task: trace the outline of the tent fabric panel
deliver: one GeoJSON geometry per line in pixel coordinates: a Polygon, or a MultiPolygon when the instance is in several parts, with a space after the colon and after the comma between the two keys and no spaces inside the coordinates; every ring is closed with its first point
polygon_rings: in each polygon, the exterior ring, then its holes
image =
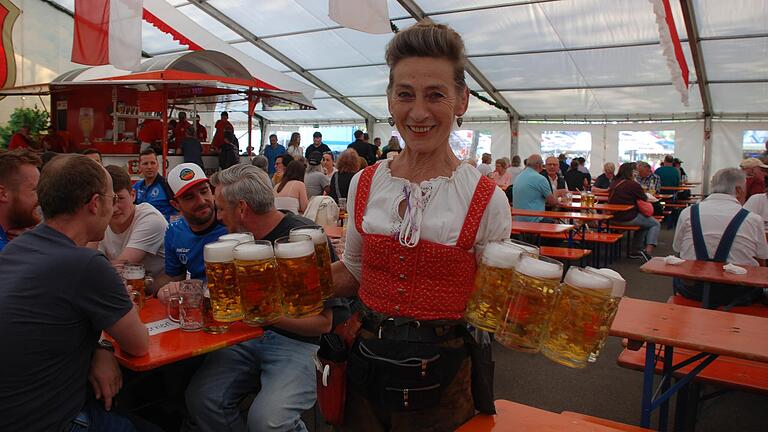
{"type": "Polygon", "coordinates": [[[601,115],[605,113],[600,108],[593,94],[584,89],[574,89],[572,90],[551,90],[529,91],[501,92],[502,94],[511,105],[522,115],[535,114],[564,115],[575,114],[601,115]]]}
{"type": "Polygon", "coordinates": [[[700,37],[744,35],[768,33],[768,22],[766,18],[768,14],[768,3],[764,0],[694,0],[694,7],[700,37]]]}
{"type": "Polygon", "coordinates": [[[379,119],[387,119],[390,114],[388,108],[387,98],[384,96],[377,96],[375,97],[366,97],[358,98],[352,97],[350,100],[361,107],[376,118],[379,119]]]}
{"type": "MultiPolygon", "coordinates": [[[[660,45],[630,47],[582,51],[577,51],[570,53],[578,71],[580,71],[588,85],[646,84],[670,82],[670,74],[660,45]]],[[[683,50],[687,62],[694,76],[689,45],[685,43],[683,50]]]]}
{"type": "Polygon", "coordinates": [[[195,5],[191,4],[179,7],[176,9],[181,12],[191,19],[196,22],[221,39],[228,42],[242,39],[239,35],[214,18],[209,15],[195,5]]]}
{"type": "Polygon", "coordinates": [[[595,96],[604,114],[642,114],[673,113],[693,113],[703,111],[698,87],[692,85],[689,89],[689,107],[684,106],[681,102],[679,94],[672,85],[667,86],[635,87],[600,89],[590,90],[595,96]]]}
{"type": "Polygon", "coordinates": [[[741,80],[768,79],[768,37],[764,38],[758,38],[735,40],[714,40],[702,41],[702,51],[708,80],[741,80]]]}
{"type": "Polygon", "coordinates": [[[322,70],[314,71],[313,74],[326,83],[345,96],[384,95],[388,84],[389,68],[382,66],[365,67],[342,69],[322,70]]]}
{"type": "Polygon", "coordinates": [[[314,14],[303,7],[299,2],[290,0],[286,1],[261,1],[256,6],[252,0],[208,0],[209,4],[228,16],[234,19],[241,25],[257,36],[262,36],[283,33],[291,31],[300,31],[328,27],[336,24],[326,15],[314,14]]]}
{"type": "Polygon", "coordinates": [[[552,53],[532,54],[508,56],[479,57],[472,59],[473,64],[478,67],[497,89],[513,89],[564,86],[582,86],[587,84],[580,72],[568,54],[561,52],[552,53]]]}
{"type": "MultiPolygon", "coordinates": [[[[303,77],[295,72],[289,72],[284,74],[290,77],[307,85],[313,88],[317,88],[303,77]]],[[[331,96],[327,93],[321,90],[317,89],[315,92],[315,98],[330,98],[331,96]]]]}
{"type": "Polygon", "coordinates": [[[287,66],[282,63],[256,46],[249,42],[233,43],[231,46],[269,67],[279,71],[286,71],[290,70],[287,66]]]}
{"type": "Polygon", "coordinates": [[[713,102],[713,110],[717,113],[768,113],[768,83],[738,83],[736,84],[710,84],[709,86],[713,102]]]}
{"type": "Polygon", "coordinates": [[[178,50],[186,49],[186,46],[181,45],[178,41],[174,40],[172,36],[161,31],[146,21],[142,21],[142,50],[148,53],[154,53],[170,51],[180,49],[178,50]]]}
{"type": "MultiPolygon", "coordinates": [[[[463,116],[468,118],[477,117],[497,117],[506,119],[507,116],[506,112],[477,98],[472,95],[470,95],[467,112],[463,116]]],[[[490,95],[484,92],[477,92],[484,97],[490,99],[490,95]]]]}
{"type": "Polygon", "coordinates": [[[317,99],[312,102],[318,110],[303,110],[281,111],[261,111],[257,113],[271,121],[290,120],[305,120],[309,121],[314,120],[355,120],[359,121],[361,117],[335,99],[317,99]]]}
{"type": "Polygon", "coordinates": [[[742,151],[743,135],[745,130],[768,130],[768,122],[740,122],[712,121],[712,156],[710,162],[710,176],[715,174],[720,169],[732,167],[738,167],[742,159],[742,151]]]}

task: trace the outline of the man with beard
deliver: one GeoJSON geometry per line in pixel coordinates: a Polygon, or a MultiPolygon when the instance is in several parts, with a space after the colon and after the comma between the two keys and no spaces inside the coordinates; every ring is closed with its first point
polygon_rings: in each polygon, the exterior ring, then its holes
{"type": "MultiPolygon", "coordinates": [[[[312,358],[318,348],[319,336],[331,330],[332,324],[346,318],[348,310],[345,300],[334,296],[325,302],[325,309],[318,315],[300,319],[285,317],[266,327],[262,337],[246,341],[234,346],[210,353],[191,381],[186,391],[187,407],[194,424],[189,430],[217,431],[222,430],[254,431],[281,430],[307,430],[301,419],[301,413],[314,405],[316,398],[315,367],[312,358]],[[244,397],[253,393],[257,393],[247,413],[241,412],[240,406],[244,397]]],[[[275,208],[271,181],[266,173],[255,166],[240,164],[214,174],[210,180],[215,187],[215,200],[219,217],[231,232],[251,232],[256,239],[273,241],[289,234],[291,229],[312,224],[310,220],[297,215],[281,212],[275,208]]],[[[332,251],[331,260],[337,259],[332,251]]]]}
{"type": "Polygon", "coordinates": [[[167,179],[174,196],[170,203],[181,213],[182,218],[170,224],[165,233],[164,243],[165,253],[165,272],[168,278],[155,283],[155,286],[163,286],[163,282],[184,280],[188,271],[193,279],[205,279],[205,270],[203,252],[205,244],[215,241],[221,236],[228,232],[225,226],[217,221],[214,203],[214,198],[209,181],[202,169],[195,163],[184,163],[176,166],[169,173],[167,179]]]}
{"type": "Polygon", "coordinates": [[[37,208],[38,203],[37,196],[37,185],[40,175],[38,168],[41,164],[40,158],[31,151],[23,149],[0,153],[0,252],[12,237],[8,232],[14,232],[35,226],[41,221],[37,208]]]}

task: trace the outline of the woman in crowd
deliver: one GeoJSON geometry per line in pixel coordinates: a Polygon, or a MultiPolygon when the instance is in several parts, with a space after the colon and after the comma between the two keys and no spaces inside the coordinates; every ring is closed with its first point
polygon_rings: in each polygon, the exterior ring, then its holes
{"type": "Polygon", "coordinates": [[[382,158],[387,159],[393,159],[402,151],[399,140],[396,136],[392,136],[389,141],[382,154],[382,158]]]}
{"type": "Polygon", "coordinates": [[[564,173],[564,177],[567,185],[568,190],[573,191],[583,191],[589,189],[589,183],[585,174],[578,169],[580,165],[578,159],[572,159],[569,170],[564,173]]]}
{"type": "Polygon", "coordinates": [[[275,161],[275,172],[272,177],[272,181],[274,185],[278,185],[281,181],[287,166],[294,158],[288,153],[276,156],[275,161]]]}
{"type": "Polygon", "coordinates": [[[336,167],[337,171],[331,176],[329,188],[330,188],[329,194],[339,205],[339,199],[347,199],[350,183],[353,177],[359,170],[359,164],[357,152],[352,149],[347,149],[341,153],[337,162],[336,167]]]}
{"type": "Polygon", "coordinates": [[[467,300],[474,287],[477,257],[488,242],[509,238],[511,219],[508,202],[503,192],[475,169],[456,158],[449,144],[450,133],[467,109],[469,94],[464,75],[465,58],[463,41],[456,32],[443,24],[419,23],[395,35],[387,49],[386,58],[390,73],[387,97],[392,120],[406,145],[398,157],[367,168],[353,179],[349,191],[348,206],[350,221],[348,225],[344,260],[333,264],[335,289],[340,296],[359,296],[365,311],[361,330],[350,354],[357,361],[349,363],[345,430],[454,430],[474,415],[471,388],[471,363],[467,355],[466,324],[462,321],[467,300]],[[419,358],[426,362],[422,378],[415,378],[397,367],[389,371],[390,377],[400,383],[390,386],[384,381],[385,365],[395,364],[408,358],[419,358]],[[391,392],[388,388],[409,388],[409,392],[391,392]],[[440,360],[433,361],[437,352],[440,360]]]}
{"type": "Polygon", "coordinates": [[[640,226],[640,230],[633,234],[633,251],[628,257],[650,260],[657,242],[661,224],[651,216],[644,216],[637,208],[638,201],[647,202],[647,197],[640,184],[634,180],[635,163],[624,163],[620,167],[609,189],[609,204],[629,204],[633,206],[629,211],[615,212],[611,224],[640,226]]]}
{"type": "Polygon", "coordinates": [[[322,156],[322,161],[321,165],[323,174],[330,180],[336,171],[335,163],[334,158],[334,154],[330,151],[325,151],[322,156]]]}
{"type": "Polygon", "coordinates": [[[305,169],[303,163],[295,160],[289,163],[285,170],[285,172],[280,181],[274,188],[275,194],[275,205],[278,210],[288,210],[296,214],[302,214],[306,208],[308,200],[306,188],[304,182],[305,169]]]}
{"type": "Polygon", "coordinates": [[[307,164],[304,179],[304,183],[306,188],[307,196],[310,199],[315,196],[321,196],[328,191],[329,179],[323,174],[321,165],[322,161],[322,154],[318,152],[312,152],[306,160],[307,164]]]}
{"type": "Polygon", "coordinates": [[[495,163],[495,170],[491,172],[489,176],[501,189],[505,191],[512,183],[512,176],[507,171],[507,162],[503,159],[497,159],[495,163]]]}
{"type": "Polygon", "coordinates": [[[286,150],[288,154],[290,154],[294,159],[303,158],[304,156],[304,149],[300,146],[301,136],[298,132],[293,132],[290,139],[286,150]]]}
{"type": "Polygon", "coordinates": [[[519,155],[516,155],[512,157],[510,166],[507,169],[507,173],[511,174],[510,185],[514,184],[516,177],[522,172],[524,168],[521,164],[521,159],[519,155]]]}

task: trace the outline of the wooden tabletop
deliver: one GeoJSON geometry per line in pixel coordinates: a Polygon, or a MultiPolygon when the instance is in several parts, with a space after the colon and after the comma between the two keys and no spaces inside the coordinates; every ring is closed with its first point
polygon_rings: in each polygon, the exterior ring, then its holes
{"type": "Polygon", "coordinates": [[[575,212],[540,211],[536,210],[518,209],[511,209],[513,216],[523,216],[542,217],[558,219],[569,219],[592,220],[596,220],[600,221],[610,219],[614,216],[606,214],[594,214],[575,212]]]}
{"type": "Polygon", "coordinates": [[[684,186],[691,186],[698,185],[702,184],[702,182],[692,181],[686,181],[681,183],[684,186]]]}
{"type": "Polygon", "coordinates": [[[689,190],[692,188],[689,186],[660,186],[659,190],[676,191],[682,191],[689,190]]]}
{"type": "MultiPolygon", "coordinates": [[[[602,194],[595,194],[595,197],[598,202],[604,202],[609,200],[608,193],[604,194],[600,193],[602,194]]],[[[655,194],[654,197],[660,200],[669,199],[673,197],[673,195],[671,194],[655,194]]],[[[580,201],[580,196],[575,194],[572,198],[573,200],[580,201]]]]}
{"type": "Polygon", "coordinates": [[[749,315],[649,301],[625,297],[620,302],[617,314],[610,331],[610,335],[638,341],[649,342],[704,352],[763,362],[768,362],[768,340],[765,336],[768,325],[768,319],[749,315]]]}
{"type": "Polygon", "coordinates": [[[324,225],[323,228],[326,234],[329,238],[341,238],[342,236],[343,228],[338,226],[328,225],[324,225]]]}
{"type": "Polygon", "coordinates": [[[589,422],[572,416],[559,414],[505,400],[495,400],[497,415],[477,415],[459,428],[456,432],[511,432],[515,431],[548,432],[560,431],[579,432],[610,432],[622,430],[589,422]]]}
{"type": "Polygon", "coordinates": [[[743,275],[739,275],[727,273],[722,269],[723,263],[693,260],[688,260],[678,265],[669,265],[665,263],[663,258],[656,257],[641,266],[640,270],[644,272],[660,275],[707,282],[721,283],[757,287],[768,287],[768,267],[748,266],[739,266],[746,269],[747,273],[743,275]]]}
{"type": "Polygon", "coordinates": [[[561,233],[566,232],[574,228],[574,226],[569,224],[537,223],[539,222],[524,222],[512,220],[512,232],[520,232],[532,234],[540,234],[561,233]]]}
{"type": "MultiPolygon", "coordinates": [[[[121,352],[117,344],[115,356],[121,365],[135,371],[144,371],[227,347],[248,340],[262,336],[264,331],[260,328],[248,326],[241,322],[230,323],[229,330],[225,333],[216,335],[206,333],[202,331],[192,332],[186,332],[177,328],[150,336],[149,343],[149,353],[141,357],[134,357],[121,352]]],[[[144,307],[140,312],[140,317],[144,323],[150,323],[167,318],[165,305],[156,299],[148,299],[144,307]]]]}
{"type": "MultiPolygon", "coordinates": [[[[626,211],[631,210],[634,206],[630,204],[618,204],[596,203],[595,205],[589,208],[590,209],[613,212],[626,211]]],[[[572,203],[568,204],[562,203],[558,203],[558,206],[562,208],[579,209],[587,209],[586,207],[582,207],[580,203],[572,203]]]]}

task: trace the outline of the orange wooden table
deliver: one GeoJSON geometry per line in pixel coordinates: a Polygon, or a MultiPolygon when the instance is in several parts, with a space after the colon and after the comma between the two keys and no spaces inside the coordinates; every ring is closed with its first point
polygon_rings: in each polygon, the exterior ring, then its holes
{"type": "Polygon", "coordinates": [[[605,221],[614,217],[612,215],[600,214],[594,214],[575,212],[542,211],[537,210],[519,209],[512,208],[511,212],[513,216],[522,216],[543,217],[557,219],[573,219],[593,221],[605,221]]]}
{"type": "Polygon", "coordinates": [[[693,187],[687,186],[660,186],[659,188],[660,190],[671,191],[676,191],[676,192],[689,190],[693,187]]]}
{"type": "MultiPolygon", "coordinates": [[[[134,357],[121,352],[117,344],[115,356],[122,366],[135,371],[146,371],[165,365],[227,347],[244,341],[263,336],[263,329],[256,327],[250,327],[241,322],[235,322],[230,325],[229,330],[225,333],[216,335],[206,333],[202,331],[192,332],[186,332],[177,328],[172,330],[150,336],[148,354],[141,357],[134,357]]],[[[165,305],[161,304],[158,299],[148,299],[144,307],[140,312],[140,317],[144,323],[150,323],[167,318],[165,305]]]]}
{"type": "Polygon", "coordinates": [[[747,273],[743,275],[738,275],[725,272],[722,268],[724,264],[720,263],[695,260],[688,260],[678,265],[669,265],[664,262],[663,258],[656,257],[639,267],[642,272],[656,274],[660,275],[707,282],[749,286],[758,288],[768,286],[768,267],[746,266],[740,266],[747,270],[747,273]]]}
{"type": "Polygon", "coordinates": [[[331,238],[341,238],[342,236],[343,228],[338,226],[330,225],[324,225],[323,229],[328,237],[331,238]]]}
{"type": "Polygon", "coordinates": [[[551,412],[505,400],[495,400],[497,415],[477,415],[459,428],[456,432],[515,432],[519,431],[544,432],[562,431],[575,432],[613,432],[621,430],[587,421],[583,419],[551,412]]]}
{"type": "Polygon", "coordinates": [[[641,427],[650,426],[651,411],[660,407],[659,423],[660,430],[665,430],[667,421],[668,400],[720,355],[768,363],[768,339],[764,336],[768,328],[768,320],[760,317],[642,300],[624,297],[620,303],[616,317],[610,329],[610,335],[630,339],[630,345],[639,348],[644,341],[646,345],[646,353],[642,397],[642,408],[641,427]],[[672,372],[684,364],[672,364],[675,347],[698,351],[698,354],[685,364],[701,361],[689,373],[671,385],[672,372]],[[664,346],[663,365],[663,377],[658,398],[654,398],[654,373],[656,361],[656,344],[664,346]]]}
{"type": "Polygon", "coordinates": [[[537,223],[539,222],[522,222],[513,220],[511,230],[514,232],[524,233],[536,235],[554,233],[561,233],[566,232],[574,228],[574,226],[569,224],[537,223]]]}
{"type": "Polygon", "coordinates": [[[628,204],[619,204],[597,203],[593,206],[588,208],[586,207],[582,207],[581,203],[573,202],[569,204],[563,203],[558,203],[558,206],[562,208],[575,209],[579,210],[584,209],[592,209],[602,211],[615,212],[626,211],[630,210],[635,206],[628,204]]]}

